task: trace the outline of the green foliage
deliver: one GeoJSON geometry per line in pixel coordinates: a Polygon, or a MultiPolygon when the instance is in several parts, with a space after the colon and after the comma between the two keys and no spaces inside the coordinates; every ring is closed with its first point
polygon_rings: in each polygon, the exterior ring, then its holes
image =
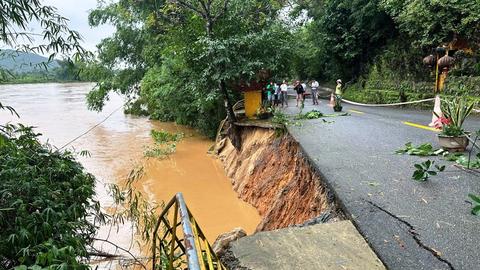
{"type": "Polygon", "coordinates": [[[97,227],[93,224],[105,219],[101,214],[99,202],[93,200],[95,180],[93,176],[85,172],[83,168],[74,158],[73,153],[53,151],[49,145],[42,145],[37,139],[40,134],[35,133],[31,127],[8,125],[0,127],[0,219],[0,255],[0,266],[5,269],[21,265],[30,266],[36,265],[42,267],[88,269],[83,261],[87,256],[87,246],[91,244],[97,227]]]}
{"type": "MultiPolygon", "coordinates": [[[[96,226],[105,221],[98,202],[94,200],[94,177],[84,171],[83,167],[74,159],[74,154],[70,152],[53,151],[50,145],[42,144],[38,139],[39,134],[35,133],[32,128],[21,125],[0,124],[0,268],[5,269],[89,269],[84,260],[88,257],[87,248],[91,243],[96,232],[96,226]]],[[[73,54],[75,59],[85,58],[90,55],[80,46],[80,34],[67,26],[67,19],[58,14],[55,7],[45,5],[39,0],[19,0],[17,1],[1,1],[0,22],[0,43],[24,52],[51,53],[47,62],[52,60],[56,53],[73,54]],[[30,25],[35,22],[41,26],[43,39],[33,46],[33,34],[29,31],[30,25]]],[[[16,114],[12,108],[0,105],[0,109],[7,109],[16,114]]],[[[43,67],[47,68],[49,63],[41,63],[43,67]]],[[[5,76],[1,75],[0,81],[4,81],[5,76]]]]}
{"type": "Polygon", "coordinates": [[[398,25],[401,31],[412,37],[413,44],[417,46],[437,46],[444,42],[450,42],[455,35],[476,42],[480,39],[480,35],[477,30],[480,26],[480,6],[477,0],[466,0],[462,1],[452,0],[439,1],[435,0],[411,0],[407,1],[401,0],[382,0],[380,3],[382,8],[393,18],[398,25]]]}
{"type": "Polygon", "coordinates": [[[193,126],[210,137],[214,137],[219,122],[225,118],[224,100],[229,100],[230,106],[239,96],[233,90],[239,82],[252,80],[259,69],[268,69],[277,74],[286,73],[292,44],[286,41],[291,35],[289,31],[274,19],[279,6],[276,1],[251,0],[245,1],[236,0],[232,1],[216,0],[205,3],[209,8],[200,5],[198,1],[180,1],[147,3],[122,0],[111,4],[102,4],[90,13],[90,23],[95,26],[105,23],[111,23],[116,27],[116,31],[112,37],[104,40],[99,45],[99,57],[101,65],[112,70],[113,76],[100,80],[100,85],[89,94],[88,102],[91,109],[101,109],[110,91],[115,91],[132,98],[131,102],[138,102],[133,108],[145,106],[149,115],[153,118],[193,126]],[[120,68],[118,63],[129,63],[127,68],[120,68]]]}
{"type": "Polygon", "coordinates": [[[467,155],[462,154],[450,156],[449,159],[450,161],[454,161],[458,164],[468,169],[480,169],[480,153],[475,156],[477,157],[473,159],[470,157],[465,156],[467,155]]]}
{"type": "Polygon", "coordinates": [[[445,170],[445,166],[441,166],[435,165],[435,161],[427,160],[427,161],[417,164],[414,165],[415,169],[416,169],[413,174],[412,178],[417,181],[423,182],[428,180],[430,176],[434,176],[438,174],[438,172],[442,172],[445,170]],[[434,169],[431,167],[434,166],[434,169]]]}
{"type": "Polygon", "coordinates": [[[315,78],[328,82],[334,81],[339,78],[358,83],[355,93],[347,91],[345,98],[366,103],[392,103],[423,99],[432,95],[434,82],[434,73],[423,66],[421,59],[432,53],[432,49],[454,40],[467,41],[474,52],[458,51],[453,55],[457,60],[454,67],[449,71],[446,94],[453,95],[449,87],[468,82],[468,92],[471,97],[479,96],[477,78],[480,74],[478,43],[480,36],[477,30],[480,26],[479,4],[477,0],[456,1],[418,0],[378,0],[332,1],[303,0],[297,2],[298,6],[294,10],[293,15],[301,14],[300,10],[306,10],[311,19],[294,33],[295,41],[298,45],[291,63],[295,74],[301,78],[315,78]]]}
{"type": "Polygon", "coordinates": [[[480,215],[480,197],[476,195],[472,194],[469,194],[468,196],[473,202],[473,206],[471,212],[474,215],[480,215]]]}
{"type": "Polygon", "coordinates": [[[312,62],[316,70],[309,72],[308,68],[303,68],[302,75],[306,73],[307,77],[319,76],[323,79],[335,80],[340,77],[347,78],[356,77],[365,71],[367,65],[384,45],[398,33],[392,20],[385,11],[380,8],[378,0],[344,0],[338,1],[328,0],[326,1],[302,1],[308,13],[314,19],[306,26],[306,34],[307,48],[299,51],[299,58],[304,60],[307,67],[312,62]]]}
{"type": "Polygon", "coordinates": [[[442,129],[441,134],[448,136],[452,136],[454,137],[461,136],[464,134],[464,130],[460,127],[453,125],[444,125],[442,129]]]}
{"type": "Polygon", "coordinates": [[[175,133],[173,134],[163,130],[159,131],[155,130],[151,130],[151,137],[154,139],[155,143],[159,143],[159,144],[171,142],[179,142],[184,136],[184,134],[182,133],[175,133]]]}
{"type": "Polygon", "coordinates": [[[474,146],[469,150],[468,156],[462,153],[451,153],[442,149],[434,149],[430,143],[425,143],[418,146],[414,146],[411,142],[406,143],[404,148],[400,149],[395,152],[397,154],[406,154],[418,156],[437,156],[441,155],[444,160],[454,162],[468,169],[480,169],[480,153],[476,153],[476,157],[472,157],[474,149],[477,142],[480,137],[480,133],[478,131],[473,141],[474,146]]]}
{"type": "Polygon", "coordinates": [[[397,150],[395,153],[400,154],[406,154],[420,156],[435,156],[444,153],[445,151],[441,149],[434,149],[432,145],[429,143],[425,143],[418,146],[414,146],[411,142],[409,142],[405,144],[405,148],[397,150]]]}
{"type": "Polygon", "coordinates": [[[277,136],[281,136],[285,134],[287,131],[287,127],[291,122],[288,116],[281,111],[279,110],[274,110],[273,112],[273,116],[270,121],[274,124],[278,125],[280,127],[275,129],[275,132],[277,136]]]}
{"type": "MultiPolygon", "coordinates": [[[[145,246],[149,246],[153,237],[152,233],[158,220],[158,210],[163,207],[163,202],[159,205],[145,198],[142,193],[135,188],[135,183],[145,174],[142,166],[132,169],[125,181],[120,184],[113,184],[109,185],[109,192],[112,196],[113,200],[113,206],[115,210],[114,214],[109,218],[108,224],[114,226],[120,224],[124,224],[126,220],[131,221],[132,229],[141,240],[145,246]]],[[[136,264],[143,264],[136,259],[136,264]]]]}
{"type": "Polygon", "coordinates": [[[445,94],[453,96],[475,96],[480,97],[480,76],[448,76],[446,82],[445,94]]]}
{"type": "Polygon", "coordinates": [[[151,130],[151,136],[154,141],[154,147],[147,147],[144,153],[145,157],[154,157],[162,159],[168,157],[168,155],[173,154],[176,150],[176,143],[180,141],[184,137],[184,133],[174,133],[174,134],[161,130],[162,131],[151,130]]]}
{"type": "Polygon", "coordinates": [[[181,58],[172,56],[172,58],[166,58],[161,67],[155,67],[149,70],[142,80],[140,95],[140,103],[146,104],[147,111],[152,119],[158,119],[164,121],[174,121],[179,124],[188,125],[198,129],[211,138],[215,136],[217,125],[224,117],[224,109],[219,97],[218,93],[209,93],[199,84],[195,83],[196,75],[188,72],[181,58]]]}
{"type": "Polygon", "coordinates": [[[302,119],[317,119],[323,117],[324,115],[323,113],[317,110],[313,110],[304,114],[301,113],[296,116],[295,119],[299,120],[302,119]]]}
{"type": "Polygon", "coordinates": [[[88,108],[95,111],[100,111],[103,107],[106,101],[108,101],[108,95],[110,90],[110,86],[109,82],[99,82],[86,96],[88,108]]]}
{"type": "Polygon", "coordinates": [[[471,102],[466,99],[467,98],[461,97],[443,99],[442,107],[442,111],[445,118],[449,119],[449,124],[443,125],[442,134],[449,136],[458,136],[463,134],[464,132],[462,128],[463,124],[466,119],[472,112],[477,103],[471,102]]]}
{"type": "Polygon", "coordinates": [[[287,115],[283,113],[283,112],[279,110],[275,110],[273,113],[273,116],[271,120],[272,123],[277,124],[282,126],[286,126],[289,124],[290,120],[287,115]]]}
{"type": "Polygon", "coordinates": [[[176,144],[174,143],[169,143],[167,144],[157,144],[153,147],[147,147],[144,152],[144,156],[147,157],[154,157],[159,159],[163,159],[176,152],[176,144]]]}

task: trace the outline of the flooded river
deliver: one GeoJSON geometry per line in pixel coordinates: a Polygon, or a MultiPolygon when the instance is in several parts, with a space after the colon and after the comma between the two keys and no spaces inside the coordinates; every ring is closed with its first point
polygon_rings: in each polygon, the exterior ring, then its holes
{"type": "MultiPolygon", "coordinates": [[[[121,108],[123,101],[119,96],[112,96],[103,111],[99,113],[86,110],[85,95],[93,84],[79,83],[72,84],[46,84],[0,85],[0,101],[15,108],[21,118],[17,120],[4,111],[0,111],[0,123],[11,121],[36,126],[38,131],[43,134],[42,139],[58,147],[62,146],[101,122],[98,126],[69,145],[78,151],[87,150],[91,153],[91,157],[79,159],[85,168],[97,177],[98,181],[96,188],[98,198],[104,208],[108,208],[112,202],[105,187],[106,183],[120,183],[136,165],[143,165],[146,173],[137,184],[149,198],[158,202],[170,200],[175,193],[182,192],[189,207],[212,244],[218,234],[229,231],[236,227],[243,227],[248,233],[252,233],[260,220],[257,211],[249,205],[238,199],[230,184],[219,161],[208,155],[207,151],[212,144],[210,140],[204,138],[191,129],[170,123],[166,123],[125,115],[121,108]],[[164,160],[143,158],[144,147],[153,143],[149,135],[151,129],[183,132],[187,135],[177,146],[177,152],[164,160]],[[106,121],[102,121],[111,114],[106,121]]],[[[128,249],[132,240],[129,226],[125,226],[118,232],[111,233],[110,240],[128,249]]],[[[104,237],[107,233],[104,227],[98,237],[104,237]]]]}

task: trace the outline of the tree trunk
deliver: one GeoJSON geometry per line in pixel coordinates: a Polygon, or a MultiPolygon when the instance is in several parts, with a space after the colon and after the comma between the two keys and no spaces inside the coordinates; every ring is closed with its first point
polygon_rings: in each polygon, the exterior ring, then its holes
{"type": "MultiPolygon", "coordinates": [[[[237,120],[233,109],[233,105],[231,103],[226,86],[225,80],[219,80],[219,90],[223,96],[225,109],[226,109],[228,126],[227,132],[230,140],[232,144],[237,150],[241,150],[241,137],[239,127],[234,124],[237,120]]],[[[207,13],[205,15],[206,22],[205,26],[207,37],[211,38],[213,31],[213,23],[211,15],[207,13]]]]}
{"type": "Polygon", "coordinates": [[[222,94],[224,99],[224,103],[227,114],[228,128],[228,135],[230,140],[232,144],[237,150],[241,150],[241,137],[239,128],[235,123],[237,120],[227,91],[225,81],[221,80],[220,79],[219,86],[220,91],[222,94]]]}

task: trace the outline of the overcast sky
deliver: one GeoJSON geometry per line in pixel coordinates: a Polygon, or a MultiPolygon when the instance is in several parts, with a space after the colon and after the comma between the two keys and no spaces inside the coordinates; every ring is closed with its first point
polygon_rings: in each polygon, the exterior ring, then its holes
{"type": "Polygon", "coordinates": [[[109,36],[113,33],[114,29],[112,26],[104,26],[93,28],[90,27],[88,23],[88,15],[90,10],[94,9],[97,5],[97,0],[42,0],[47,5],[53,6],[58,9],[58,13],[70,20],[69,24],[70,28],[80,32],[84,40],[84,47],[89,50],[94,51],[96,50],[96,45],[104,38],[109,36]]]}

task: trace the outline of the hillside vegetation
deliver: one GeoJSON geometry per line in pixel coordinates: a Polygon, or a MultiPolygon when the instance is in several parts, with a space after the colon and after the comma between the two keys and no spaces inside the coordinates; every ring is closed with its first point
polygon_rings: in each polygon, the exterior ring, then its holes
{"type": "Polygon", "coordinates": [[[300,53],[297,58],[296,71],[303,78],[317,77],[330,82],[340,78],[348,82],[346,96],[357,101],[376,103],[389,103],[429,97],[433,96],[434,80],[434,70],[423,65],[422,58],[434,53],[434,49],[441,46],[463,43],[463,48],[451,52],[451,56],[457,58],[454,67],[450,69],[446,87],[446,94],[460,93],[479,97],[480,68],[478,47],[480,36],[480,3],[475,0],[455,1],[385,0],[321,1],[311,0],[302,2],[297,8],[307,10],[312,20],[297,33],[299,38],[303,40],[300,53]]]}

